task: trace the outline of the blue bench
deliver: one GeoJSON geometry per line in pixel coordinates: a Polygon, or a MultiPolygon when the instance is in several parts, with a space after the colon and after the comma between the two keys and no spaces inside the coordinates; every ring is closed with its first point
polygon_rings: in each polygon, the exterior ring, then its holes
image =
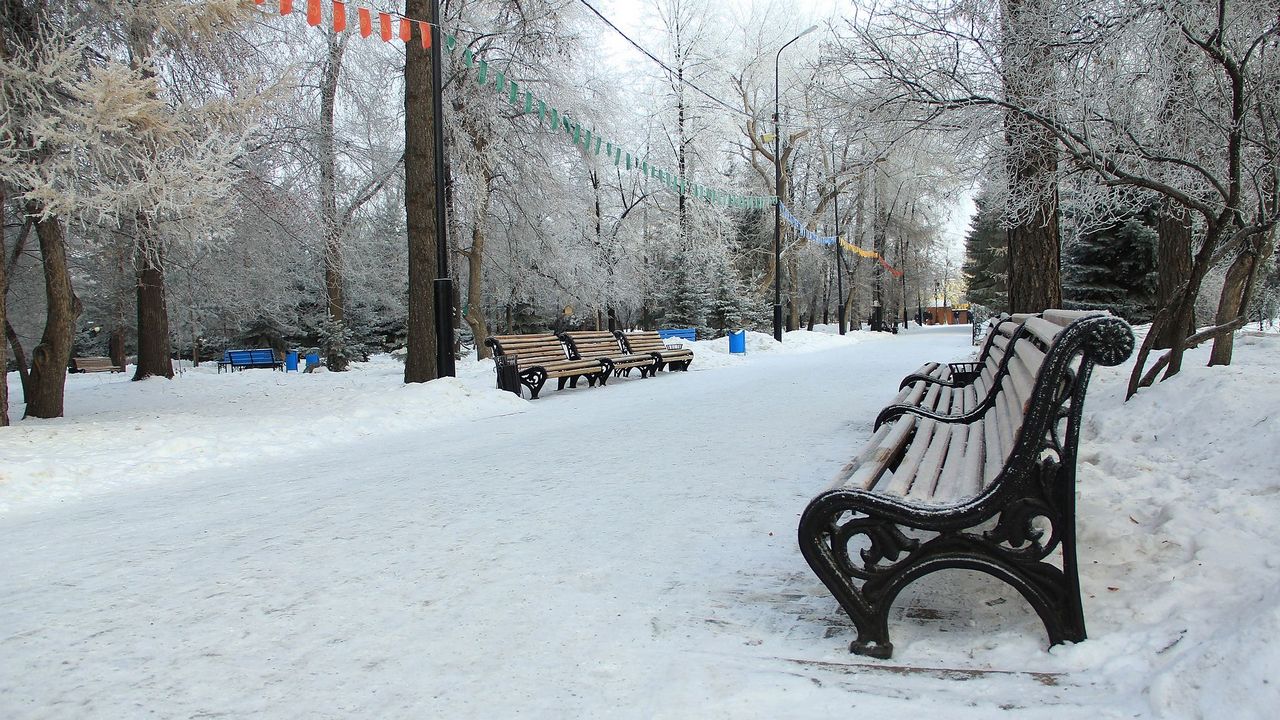
{"type": "Polygon", "coordinates": [[[697,340],[695,328],[675,328],[673,329],[661,329],[657,331],[660,337],[664,340],[675,337],[692,342],[697,340]]]}
{"type": "Polygon", "coordinates": [[[262,349],[246,349],[226,350],[221,360],[218,361],[218,373],[225,367],[232,371],[237,369],[256,368],[262,368],[283,369],[283,361],[277,358],[274,351],[268,348],[262,349]]]}

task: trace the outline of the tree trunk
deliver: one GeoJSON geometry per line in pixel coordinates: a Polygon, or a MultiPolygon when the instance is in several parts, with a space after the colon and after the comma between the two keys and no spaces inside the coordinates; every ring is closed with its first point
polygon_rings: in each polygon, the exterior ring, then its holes
{"type": "MultiPolygon", "coordinates": [[[[0,327],[5,327],[7,323],[7,314],[6,301],[8,284],[7,279],[7,259],[2,252],[5,248],[4,235],[4,216],[5,200],[4,185],[0,182],[0,327]]],[[[7,343],[0,341],[0,427],[9,426],[8,403],[8,366],[7,343]]],[[[0,47],[3,47],[4,39],[0,33],[0,47]]]]}
{"type": "MultiPolygon", "coordinates": [[[[1236,320],[1246,312],[1255,287],[1258,270],[1265,266],[1274,248],[1273,233],[1261,233],[1243,245],[1241,250],[1227,272],[1215,319],[1215,325],[1221,326],[1236,320]]],[[[1219,335],[1214,340],[1208,365],[1231,365],[1234,343],[1234,332],[1219,335]]]]}
{"type": "MultiPolygon", "coordinates": [[[[1058,207],[1056,142],[1048,130],[1010,110],[1004,117],[1007,149],[1006,164],[1011,196],[1022,200],[1028,206],[1019,214],[1017,225],[1007,231],[1008,253],[1008,291],[1011,312],[1037,312],[1062,306],[1058,207]]],[[[1054,70],[1049,48],[1041,43],[1033,25],[1041,14],[1043,0],[1005,0],[1002,16],[1005,41],[1002,53],[1005,96],[1012,102],[1025,105],[1051,80],[1054,70]]]]}
{"type": "MultiPolygon", "coordinates": [[[[164,240],[157,235],[151,218],[145,212],[151,208],[142,208],[135,213],[134,219],[137,277],[137,311],[138,357],[133,380],[137,381],[153,376],[173,378],[164,271],[164,240]]],[[[142,77],[151,78],[156,75],[149,65],[155,28],[148,16],[139,12],[129,26],[130,67],[142,77]]],[[[157,152],[154,146],[148,149],[154,159],[157,152]]]]}
{"type": "Polygon", "coordinates": [[[487,216],[490,198],[488,189],[480,193],[475,222],[472,227],[472,240],[470,249],[464,254],[468,263],[468,281],[465,319],[471,329],[477,350],[477,358],[482,359],[492,357],[492,351],[484,342],[489,335],[486,319],[483,312],[483,276],[482,267],[486,237],[484,220],[487,216]]]}
{"type": "MultiPolygon", "coordinates": [[[[425,382],[438,378],[437,341],[434,331],[434,285],[438,242],[443,242],[436,227],[437,204],[436,185],[444,180],[436,175],[435,125],[437,121],[433,105],[433,54],[438,53],[440,34],[436,34],[431,50],[423,49],[418,41],[405,44],[405,200],[408,236],[408,335],[404,382],[425,382]]],[[[407,0],[405,8],[406,16],[435,20],[436,3],[432,0],[407,0]]]]}
{"type": "Polygon", "coordinates": [[[326,34],[327,48],[321,87],[321,119],[319,133],[321,215],[324,234],[324,250],[323,259],[328,325],[327,329],[326,366],[330,371],[338,372],[347,371],[349,359],[344,349],[332,340],[345,335],[345,305],[341,237],[337,206],[335,132],[334,119],[337,89],[341,71],[344,45],[335,31],[326,34]]]}
{"type": "MultiPolygon", "coordinates": [[[[1158,248],[1158,277],[1155,310],[1171,306],[1180,287],[1186,284],[1191,274],[1192,262],[1192,226],[1190,214],[1184,211],[1180,216],[1175,213],[1170,203],[1166,203],[1157,218],[1158,248]]],[[[1183,327],[1177,327],[1172,323],[1166,323],[1163,330],[1156,336],[1153,349],[1167,349],[1173,347],[1176,337],[1187,338],[1194,330],[1194,318],[1191,323],[1183,327]]]]}
{"type": "Polygon", "coordinates": [[[123,368],[127,363],[125,330],[121,325],[117,324],[110,331],[108,346],[108,351],[112,364],[123,368]]]}
{"type": "Polygon", "coordinates": [[[24,417],[50,418],[61,417],[64,411],[64,393],[67,368],[69,363],[75,323],[81,311],[79,302],[74,295],[68,270],[64,232],[60,221],[56,216],[43,217],[43,208],[29,200],[26,204],[26,214],[33,219],[41,250],[45,282],[46,300],[46,323],[40,342],[32,351],[30,385],[25,393],[26,407],[24,417]]]}
{"type": "Polygon", "coordinates": [[[793,253],[788,256],[786,261],[787,267],[787,277],[790,293],[789,313],[787,321],[787,330],[791,331],[800,327],[800,294],[798,261],[793,253]]]}
{"type": "Polygon", "coordinates": [[[138,355],[133,381],[141,380],[153,376],[173,378],[173,368],[170,356],[171,349],[163,269],[164,253],[162,245],[139,212],[138,225],[138,237],[139,247],[137,289],[138,355]]]}
{"type": "MultiPolygon", "coordinates": [[[[1057,194],[1055,190],[1045,190],[1051,196],[1043,199],[1030,219],[1026,219],[1007,231],[1008,249],[1008,282],[1010,312],[1040,312],[1048,308],[1060,308],[1062,304],[1057,194]]],[[[1034,186],[1048,182],[1056,164],[1056,155],[1051,147],[1046,147],[1037,160],[1011,168],[1012,184],[1021,187],[1034,186]]]]}

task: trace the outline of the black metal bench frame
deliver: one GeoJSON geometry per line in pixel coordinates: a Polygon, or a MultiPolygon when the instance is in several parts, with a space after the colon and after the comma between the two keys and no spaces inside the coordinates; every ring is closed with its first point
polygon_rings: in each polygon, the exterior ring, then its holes
{"type": "MultiPolygon", "coordinates": [[[[1131,354],[1134,342],[1132,331],[1123,320],[1106,315],[1077,320],[1059,332],[1044,358],[1010,452],[999,473],[977,495],[949,504],[912,502],[900,496],[837,485],[813,498],[802,515],[797,538],[805,559],[853,621],[858,635],[850,648],[853,653],[888,659],[894,650],[888,633],[888,614],[896,596],[913,581],[938,570],[954,568],[982,571],[1008,583],[1023,595],[1043,621],[1051,644],[1084,640],[1086,633],[1079,589],[1075,540],[1075,473],[1080,419],[1088,383],[1094,364],[1118,365],[1131,354]]],[[[993,391],[972,413],[950,416],[903,404],[882,422],[891,422],[908,414],[945,423],[973,422],[994,407],[1001,393],[993,391]]],[[[999,383],[1008,377],[1006,362],[999,383]]]]}

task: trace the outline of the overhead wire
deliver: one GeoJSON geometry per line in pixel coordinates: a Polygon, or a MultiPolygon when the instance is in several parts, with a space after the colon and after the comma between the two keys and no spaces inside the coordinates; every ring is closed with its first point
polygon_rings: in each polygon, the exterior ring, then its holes
{"type": "Polygon", "coordinates": [[[586,0],[579,0],[580,3],[586,7],[617,34],[642,53],[665,70],[672,78],[692,88],[707,98],[733,112],[737,114],[756,119],[754,115],[741,108],[735,107],[714,96],[677,72],[664,62],[639,44],[625,33],[586,0]]]}

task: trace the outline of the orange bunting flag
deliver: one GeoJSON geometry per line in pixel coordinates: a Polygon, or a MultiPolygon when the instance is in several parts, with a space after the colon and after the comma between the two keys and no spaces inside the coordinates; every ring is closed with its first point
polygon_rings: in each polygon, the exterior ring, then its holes
{"type": "Polygon", "coordinates": [[[280,15],[289,15],[292,11],[292,0],[280,0],[279,7],[280,5],[280,15]]]}
{"type": "Polygon", "coordinates": [[[385,42],[390,42],[392,35],[391,16],[387,13],[379,13],[380,27],[380,31],[381,39],[385,42]]]}
{"type": "Polygon", "coordinates": [[[265,3],[265,0],[255,0],[255,4],[261,5],[265,3]]]}
{"type": "Polygon", "coordinates": [[[399,23],[399,36],[400,40],[407,43],[411,40],[412,33],[411,29],[412,25],[410,20],[402,18],[399,23]]]}
{"type": "Polygon", "coordinates": [[[418,21],[420,37],[423,49],[430,49],[432,42],[432,30],[430,25],[424,21],[418,21]]]}
{"type": "Polygon", "coordinates": [[[320,0],[308,0],[307,9],[307,22],[311,27],[319,26],[321,22],[321,5],[320,0]]]}
{"type": "Polygon", "coordinates": [[[335,32],[343,32],[346,28],[346,20],[345,3],[339,2],[334,2],[333,13],[333,28],[335,32]]]}
{"type": "Polygon", "coordinates": [[[372,27],[370,11],[366,8],[360,8],[358,12],[359,14],[359,31],[362,38],[367,38],[372,32],[372,27]]]}

